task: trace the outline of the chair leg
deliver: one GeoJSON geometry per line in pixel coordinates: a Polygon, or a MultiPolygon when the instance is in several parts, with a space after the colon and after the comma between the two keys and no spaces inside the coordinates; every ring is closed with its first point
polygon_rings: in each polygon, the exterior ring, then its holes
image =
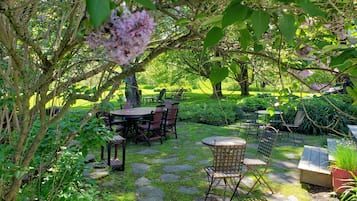
{"type": "Polygon", "coordinates": [[[272,194],[274,193],[268,182],[264,179],[263,175],[264,175],[267,169],[266,169],[262,172],[260,172],[257,170],[250,169],[253,171],[251,171],[256,179],[255,183],[253,185],[249,190],[247,194],[251,193],[254,189],[255,187],[258,183],[266,185],[272,193],[272,194]]]}
{"type": "Polygon", "coordinates": [[[214,184],[214,180],[211,176],[210,179],[211,180],[209,184],[209,187],[206,193],[205,197],[205,201],[206,201],[210,192],[212,188],[213,182],[214,184]]]}
{"type": "Polygon", "coordinates": [[[236,185],[234,189],[233,193],[230,199],[231,201],[237,192],[237,190],[243,177],[240,178],[239,179],[239,180],[236,185]]]}

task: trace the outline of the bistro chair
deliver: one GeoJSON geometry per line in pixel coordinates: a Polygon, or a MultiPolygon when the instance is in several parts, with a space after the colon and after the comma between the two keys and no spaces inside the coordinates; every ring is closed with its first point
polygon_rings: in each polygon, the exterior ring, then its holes
{"type": "Polygon", "coordinates": [[[104,121],[105,125],[110,131],[114,131],[116,134],[120,134],[120,133],[124,134],[126,131],[126,121],[124,120],[119,120],[121,121],[115,120],[114,120],[113,116],[108,112],[102,111],[100,111],[96,113],[96,117],[104,121]]]}
{"type": "Polygon", "coordinates": [[[295,133],[296,133],[298,129],[301,125],[302,124],[305,117],[305,115],[304,111],[299,110],[296,114],[294,120],[295,121],[291,124],[283,124],[283,125],[286,129],[287,127],[288,133],[289,138],[291,133],[294,143],[295,143],[297,138],[296,137],[295,133]]]}
{"type": "Polygon", "coordinates": [[[141,138],[141,140],[145,140],[148,144],[150,147],[151,145],[150,141],[156,140],[160,140],[161,145],[162,144],[163,128],[163,121],[165,113],[165,107],[164,105],[160,105],[158,106],[157,106],[155,111],[151,112],[151,115],[146,119],[141,120],[141,121],[138,125],[138,131],[139,135],[137,136],[136,137],[136,144],[141,138]]]}
{"type": "Polygon", "coordinates": [[[165,102],[164,101],[164,98],[166,94],[166,89],[164,88],[162,89],[161,90],[159,94],[156,98],[155,101],[161,103],[165,102]]]}
{"type": "Polygon", "coordinates": [[[205,196],[206,201],[212,189],[213,185],[218,185],[223,178],[225,189],[224,193],[225,195],[227,186],[231,188],[233,192],[231,199],[232,200],[237,191],[237,189],[243,177],[242,170],[242,162],[244,157],[246,146],[245,144],[241,145],[213,145],[213,166],[209,166],[204,168],[204,169],[207,174],[209,185],[208,189],[205,196]]]}
{"type": "Polygon", "coordinates": [[[278,134],[278,130],[273,127],[267,125],[264,129],[262,134],[259,140],[259,142],[255,158],[246,158],[243,160],[243,164],[247,167],[247,174],[248,172],[252,173],[256,180],[255,182],[248,192],[248,194],[255,188],[258,183],[266,185],[273,194],[273,191],[268,183],[263,177],[267,171],[270,164],[273,149],[275,145],[276,139],[278,134]]]}
{"type": "Polygon", "coordinates": [[[176,126],[178,114],[179,107],[179,103],[172,103],[171,106],[166,108],[166,114],[164,120],[164,133],[165,138],[167,138],[167,134],[171,134],[175,135],[176,140],[177,138],[177,131],[176,126]]]}
{"type": "Polygon", "coordinates": [[[259,137],[259,131],[262,126],[264,126],[265,125],[259,122],[258,121],[258,114],[254,112],[249,112],[251,113],[245,112],[243,112],[242,119],[242,121],[240,125],[240,128],[242,128],[247,137],[247,139],[251,137],[249,136],[253,136],[258,139],[259,137]]]}
{"type": "MultiPolygon", "coordinates": [[[[112,138],[110,138],[107,142],[106,146],[107,150],[107,165],[115,169],[119,170],[124,171],[125,165],[125,147],[126,139],[124,138],[120,135],[119,134],[123,133],[124,135],[126,128],[125,121],[121,121],[120,123],[113,123],[111,116],[109,112],[108,112],[101,111],[96,113],[96,117],[101,120],[103,120],[105,125],[107,129],[114,132],[115,133],[112,138]],[[122,148],[122,155],[121,159],[118,159],[119,146],[120,147],[122,148]],[[114,157],[111,157],[111,149],[113,145],[115,149],[114,152],[114,157]]],[[[104,156],[104,151],[105,147],[101,145],[101,160],[103,161],[105,157],[104,156]]]]}
{"type": "Polygon", "coordinates": [[[184,89],[182,88],[180,88],[176,93],[172,95],[172,99],[176,100],[180,100],[184,99],[184,89]]]}

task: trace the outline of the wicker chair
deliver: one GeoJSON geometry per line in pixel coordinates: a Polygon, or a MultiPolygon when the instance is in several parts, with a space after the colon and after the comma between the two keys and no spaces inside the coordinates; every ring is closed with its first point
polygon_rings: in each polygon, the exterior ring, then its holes
{"type": "Polygon", "coordinates": [[[254,189],[257,184],[258,183],[265,184],[273,194],[273,190],[267,182],[263,177],[267,170],[270,164],[271,157],[273,149],[274,148],[278,133],[278,130],[273,127],[267,125],[264,129],[259,141],[259,144],[257,149],[256,158],[246,158],[243,160],[243,164],[247,167],[247,172],[251,172],[256,179],[255,183],[253,185],[248,192],[248,194],[254,189]]]}
{"type": "Polygon", "coordinates": [[[245,143],[244,145],[214,145],[213,150],[213,166],[205,167],[204,169],[207,173],[209,185],[208,189],[206,193],[205,200],[207,199],[214,184],[222,179],[223,179],[225,188],[225,194],[227,186],[231,187],[233,189],[233,193],[231,197],[231,201],[236,192],[239,185],[243,177],[242,170],[242,160],[243,162],[246,147],[245,143]]]}

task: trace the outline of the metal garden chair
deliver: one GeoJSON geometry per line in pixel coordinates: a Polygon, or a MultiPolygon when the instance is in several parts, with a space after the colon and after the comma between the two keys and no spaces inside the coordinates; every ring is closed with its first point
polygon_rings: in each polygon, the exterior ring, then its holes
{"type": "Polygon", "coordinates": [[[270,164],[273,148],[274,148],[278,133],[278,130],[273,127],[267,125],[264,129],[262,134],[259,140],[259,142],[255,158],[246,158],[243,160],[243,164],[247,167],[247,174],[248,172],[252,173],[256,180],[255,182],[248,192],[248,194],[255,188],[258,183],[266,185],[272,193],[274,193],[268,182],[263,177],[267,171],[270,164]]]}

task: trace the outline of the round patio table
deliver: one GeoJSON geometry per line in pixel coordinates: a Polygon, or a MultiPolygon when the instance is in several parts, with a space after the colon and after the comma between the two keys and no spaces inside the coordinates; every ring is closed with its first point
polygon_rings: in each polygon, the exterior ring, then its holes
{"type": "Polygon", "coordinates": [[[110,112],[112,115],[117,116],[123,117],[127,119],[138,119],[146,116],[151,115],[151,113],[155,111],[156,108],[154,107],[138,107],[136,108],[132,108],[116,110],[110,112]]]}
{"type": "Polygon", "coordinates": [[[131,137],[127,135],[129,134],[133,134],[134,136],[138,135],[137,121],[149,116],[157,109],[154,107],[138,107],[136,108],[132,108],[116,110],[110,112],[111,115],[120,117],[124,118],[127,122],[127,128],[125,133],[124,134],[126,138],[130,138],[131,137]]]}
{"type": "Polygon", "coordinates": [[[213,136],[209,137],[203,138],[201,142],[206,145],[210,146],[219,145],[228,145],[226,146],[233,145],[245,145],[247,141],[239,137],[235,137],[219,136],[213,136]]]}
{"type": "Polygon", "coordinates": [[[282,114],[284,113],[281,111],[275,110],[273,114],[274,115],[273,119],[268,122],[268,115],[270,115],[270,112],[266,110],[258,110],[254,112],[256,113],[256,114],[264,116],[264,122],[267,124],[269,124],[275,127],[280,127],[280,126],[282,123],[281,119],[276,117],[282,114]]]}

